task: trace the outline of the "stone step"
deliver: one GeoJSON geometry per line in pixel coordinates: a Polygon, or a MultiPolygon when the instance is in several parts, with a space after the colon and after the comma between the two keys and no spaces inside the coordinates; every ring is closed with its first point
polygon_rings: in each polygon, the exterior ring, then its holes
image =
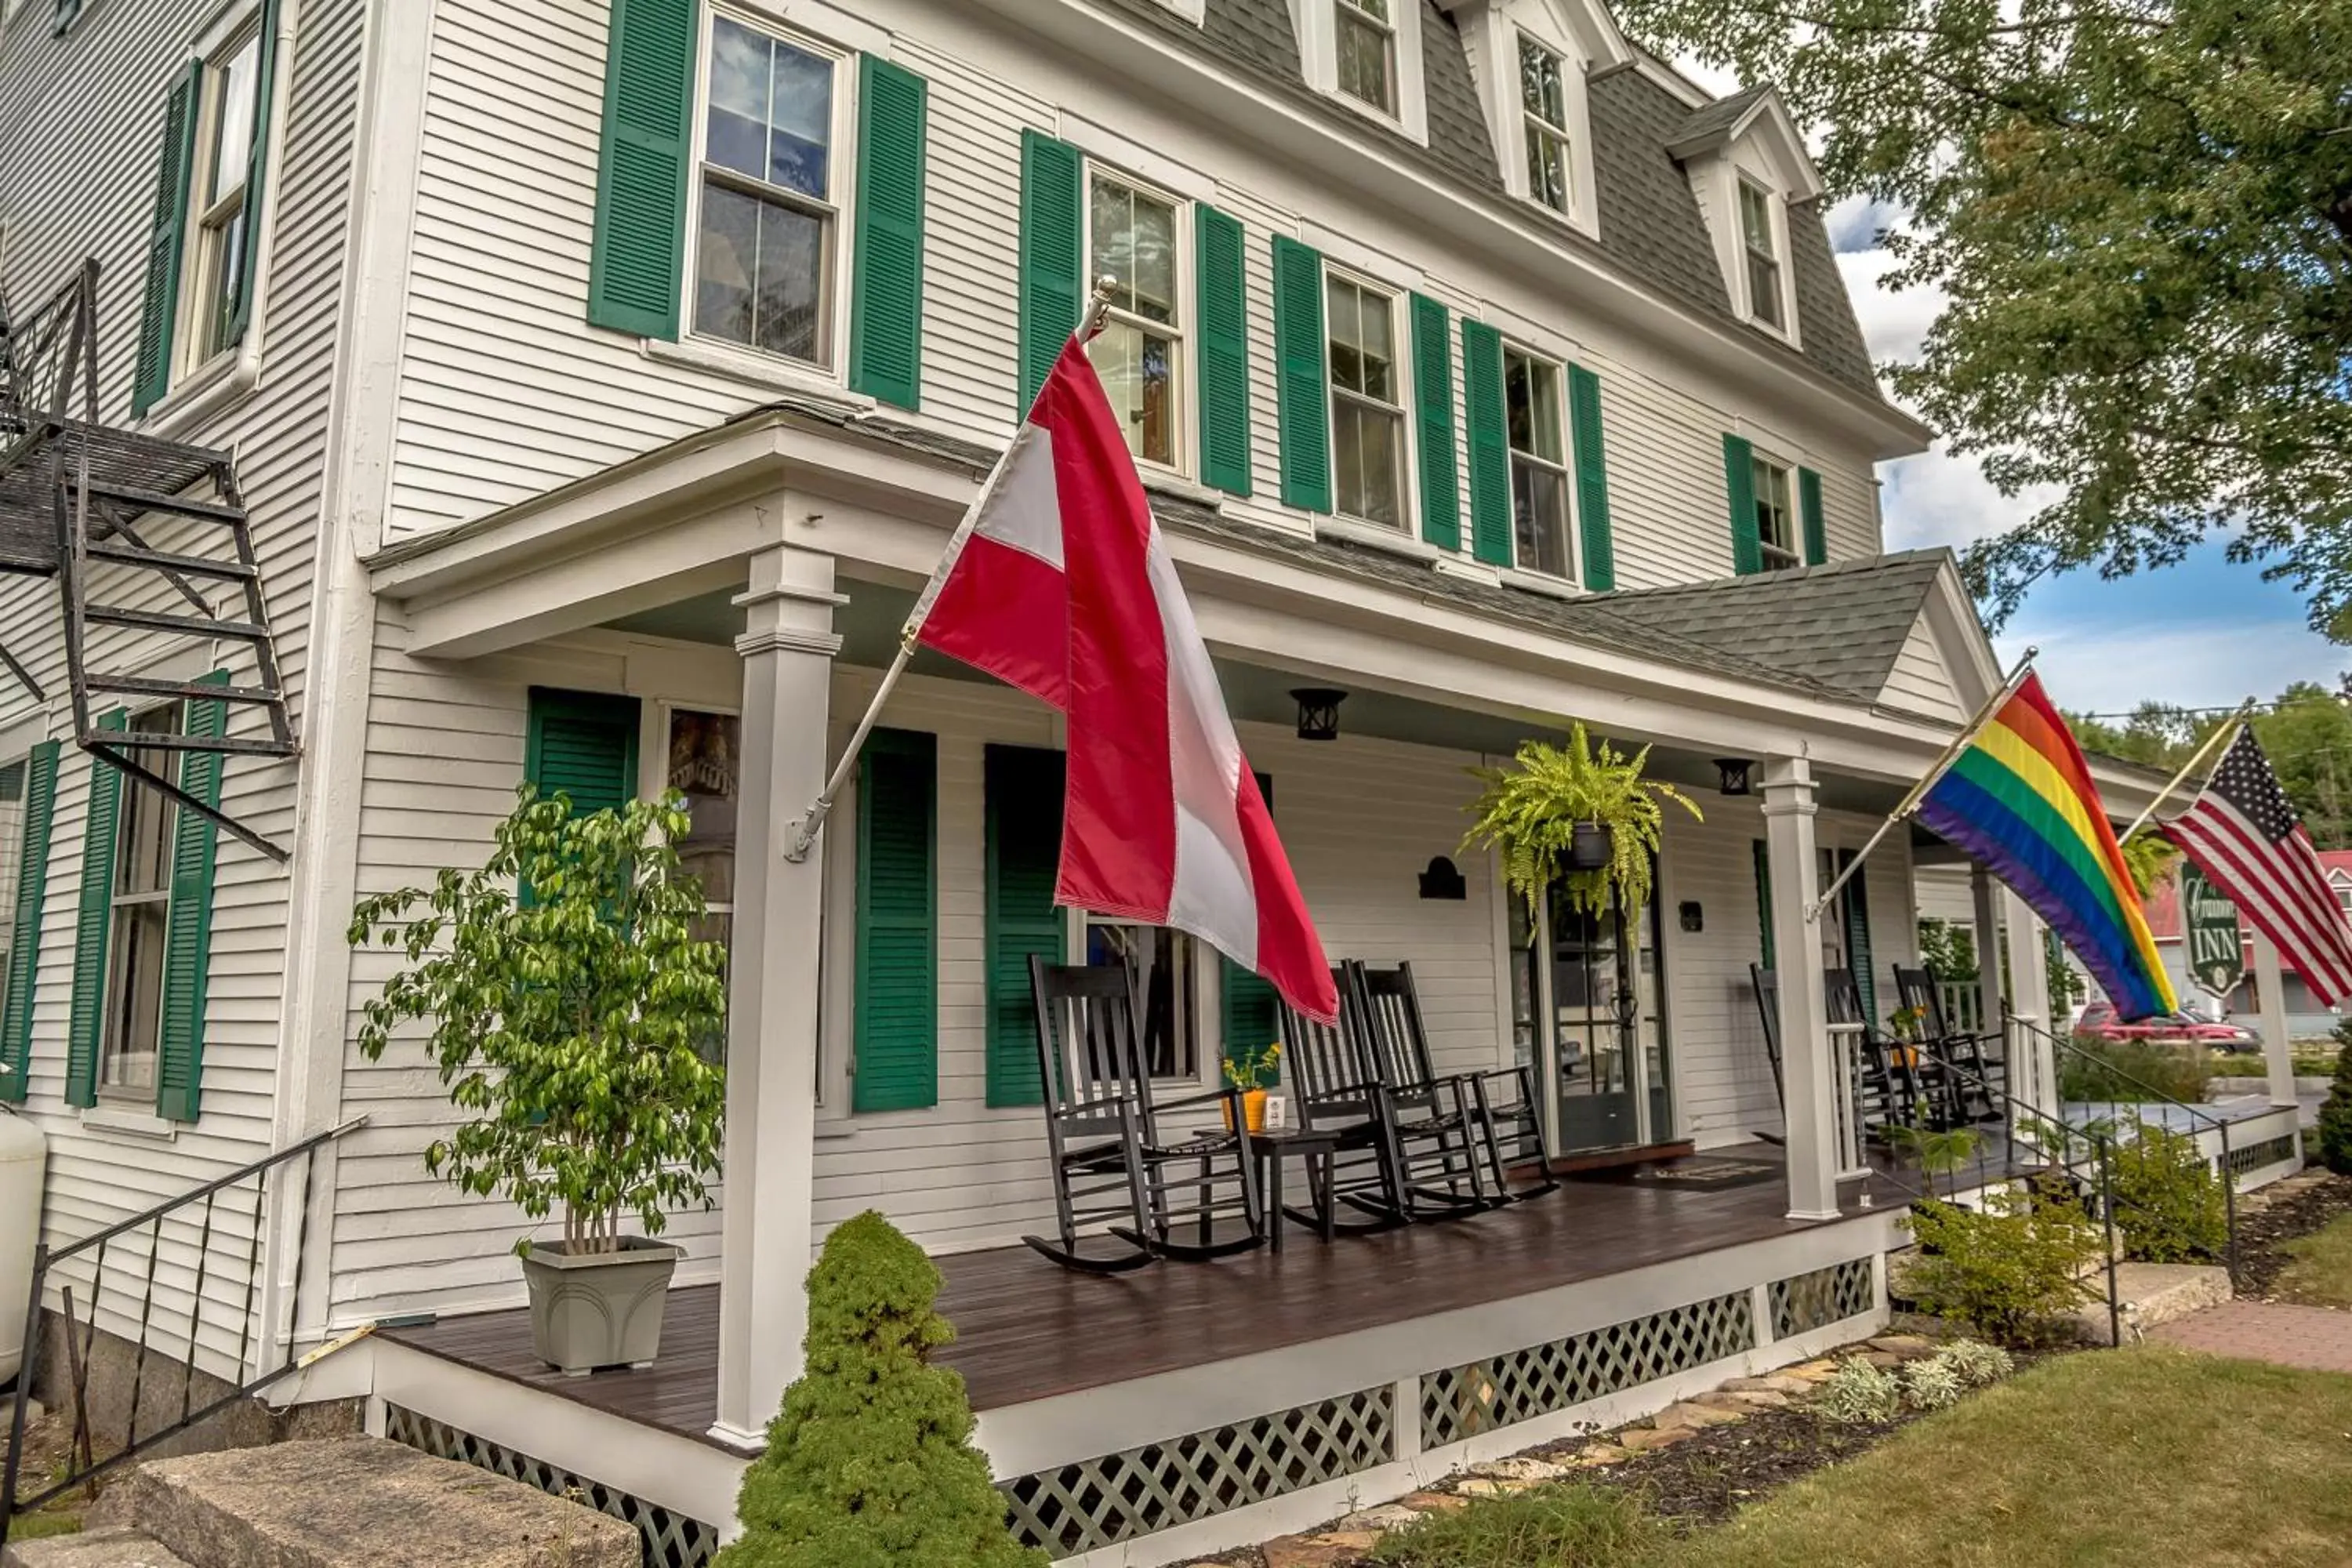
{"type": "MultiPolygon", "coordinates": [[[[2233,1294],[2227,1268],[2210,1266],[2125,1262],[2116,1267],[2116,1296],[2126,1337],[2158,1324],[2171,1321],[2230,1300],[2233,1294]]],[[[2074,1315],[2084,1338],[2097,1344],[2108,1342],[2109,1322],[2104,1275],[2089,1281],[2100,1293],[2100,1300],[2086,1304],[2074,1315]]]]}
{"type": "Polygon", "coordinates": [[[142,1531],[122,1525],[8,1544],[0,1553],[0,1568],[192,1568],[186,1561],[142,1531]]]}
{"type": "Polygon", "coordinates": [[[159,1459],[136,1467],[107,1490],[89,1516],[92,1526],[126,1526],[144,1531],[198,1568],[637,1568],[642,1549],[636,1531],[615,1518],[470,1466],[433,1458],[404,1446],[364,1437],[299,1442],[159,1459]]]}

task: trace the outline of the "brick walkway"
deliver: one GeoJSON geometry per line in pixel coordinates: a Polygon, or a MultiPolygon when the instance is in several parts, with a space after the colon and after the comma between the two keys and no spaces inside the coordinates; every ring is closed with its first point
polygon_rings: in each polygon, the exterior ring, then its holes
{"type": "Polygon", "coordinates": [[[2352,1373],[2352,1313],[2297,1305],[2253,1301],[2231,1301],[2147,1330],[2147,1339],[2204,1352],[2315,1370],[2352,1373]]]}

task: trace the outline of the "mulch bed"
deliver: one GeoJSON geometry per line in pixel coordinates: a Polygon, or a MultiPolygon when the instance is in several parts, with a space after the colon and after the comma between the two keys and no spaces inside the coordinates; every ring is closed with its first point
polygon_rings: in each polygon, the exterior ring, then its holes
{"type": "Polygon", "coordinates": [[[2264,1203],[2242,1207],[2238,1220],[2239,1267],[2237,1294],[2242,1299],[2269,1299],[2276,1280],[2293,1260],[2282,1244],[2316,1232],[2339,1215],[2352,1212],[2352,1178],[2326,1173],[2310,1185],[2264,1203]]]}

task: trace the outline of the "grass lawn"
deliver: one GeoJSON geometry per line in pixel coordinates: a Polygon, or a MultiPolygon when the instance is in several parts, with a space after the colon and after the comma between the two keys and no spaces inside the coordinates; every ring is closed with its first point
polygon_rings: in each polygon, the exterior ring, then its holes
{"type": "Polygon", "coordinates": [[[2315,1233],[2282,1244],[2280,1249],[2294,1259],[2273,1282],[2272,1289],[2282,1299],[2315,1305],[2352,1308],[2352,1214],[2340,1215],[2315,1233]]]}
{"type": "Polygon", "coordinates": [[[2343,1565],[2352,1549],[2352,1376],[2303,1373],[2148,1347],[2055,1358],[1945,1413],[1913,1423],[1857,1460],[1818,1472],[1743,1511],[1727,1525],[1678,1536],[1623,1512],[1622,1500],[1583,1487],[1551,1488],[1504,1501],[1519,1514],[1511,1530],[1477,1531],[1478,1504],[1436,1521],[1423,1552],[1405,1535],[1384,1542],[1383,1561],[1422,1568],[2095,1568],[2343,1565]],[[1454,1532],[1464,1551],[1450,1550],[1440,1532],[1454,1532]],[[1554,1518],[1534,1517],[1549,1500],[1554,1518]]]}

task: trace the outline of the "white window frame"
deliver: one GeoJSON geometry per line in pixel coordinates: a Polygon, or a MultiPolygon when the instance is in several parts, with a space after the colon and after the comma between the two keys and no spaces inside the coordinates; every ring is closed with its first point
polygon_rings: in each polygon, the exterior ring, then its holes
{"type": "MultiPolygon", "coordinates": [[[[215,259],[213,239],[235,216],[249,210],[250,163],[235,186],[226,192],[215,186],[223,120],[224,67],[248,46],[255,49],[255,106],[262,101],[263,86],[257,76],[263,48],[257,11],[250,11],[235,23],[216,46],[204,53],[185,224],[183,231],[179,296],[174,314],[172,384],[176,385],[203,374],[214,363],[233,357],[239,345],[226,342],[206,353],[204,344],[226,255],[215,259]]],[[[259,237],[248,223],[244,242],[250,247],[259,237]]],[[[247,334],[253,332],[255,317],[248,317],[247,334]]]]}
{"type": "Polygon", "coordinates": [[[1340,522],[1382,538],[1420,542],[1412,395],[1417,369],[1412,360],[1412,346],[1404,310],[1409,292],[1325,258],[1319,287],[1323,289],[1324,320],[1321,349],[1326,394],[1324,411],[1331,486],[1331,515],[1340,522]],[[1343,395],[1374,408],[1392,408],[1397,416],[1399,520],[1393,526],[1340,510],[1338,465],[1337,400],[1343,395]],[[1389,405],[1339,387],[1330,374],[1331,323],[1328,307],[1328,285],[1335,279],[1385,298],[1388,308],[1392,367],[1398,401],[1389,405]]]}
{"type": "Polygon", "coordinates": [[[1795,316],[1784,201],[1773,188],[1746,172],[1734,169],[1731,219],[1732,239],[1739,259],[1738,274],[1744,314],[1752,324],[1775,335],[1792,339],[1795,316]],[[1754,262],[1759,259],[1771,267],[1775,287],[1773,300],[1779,318],[1776,321],[1766,314],[1756,290],[1753,277],[1754,262]],[[1769,254],[1756,250],[1748,238],[1748,203],[1751,196],[1762,206],[1767,238],[1774,249],[1769,254]]]}
{"type": "MultiPolygon", "coordinates": [[[[1222,1088],[1225,1042],[1223,1037],[1220,954],[1213,945],[1188,931],[1176,933],[1188,946],[1190,973],[1187,984],[1195,1062],[1192,1073],[1152,1077],[1154,1089],[1175,1089],[1222,1088]]],[[[1083,964],[1087,961],[1089,928],[1097,925],[1149,929],[1141,922],[1093,914],[1073,907],[1065,911],[1064,952],[1068,963],[1083,964]]],[[[1136,1021],[1140,1048],[1145,1021],[1139,1015],[1136,1021]]]]}
{"type": "Polygon", "coordinates": [[[704,355],[757,379],[805,379],[832,389],[846,385],[855,237],[853,195],[856,188],[856,51],[752,8],[716,4],[705,6],[697,42],[679,321],[682,358],[704,355]],[[834,72],[829,153],[832,196],[824,202],[772,186],[730,169],[718,172],[720,182],[802,209],[829,213],[831,234],[827,287],[832,294],[824,315],[823,362],[797,358],[700,331],[696,321],[704,187],[713,174],[707,158],[714,30],[722,19],[829,60],[834,72]]]}
{"type": "Polygon", "coordinates": [[[1578,209],[1580,194],[1586,178],[1576,167],[1578,137],[1570,122],[1576,119],[1571,103],[1571,77],[1579,73],[1572,55],[1523,29],[1514,29],[1510,95],[1518,110],[1518,173],[1527,188],[1522,194],[1538,206],[1563,217],[1572,217],[1578,209]],[[1530,50],[1549,57],[1559,74],[1562,123],[1550,122],[1526,98],[1523,57],[1530,50]],[[1555,206],[1535,192],[1532,153],[1538,138],[1549,138],[1558,142],[1563,175],[1562,205],[1555,206]]]}
{"type": "MultiPolygon", "coordinates": [[[[143,782],[124,773],[117,779],[117,801],[108,898],[106,966],[94,1085],[99,1100],[125,1105],[154,1103],[163,1059],[163,1013],[171,983],[169,951],[171,888],[180,804],[143,782]],[[110,1082],[111,1068],[120,1053],[119,1027],[128,1005],[129,946],[123,940],[124,910],[160,906],[164,915],[161,939],[165,945],[159,964],[154,1018],[155,1050],[148,1084],[110,1082]],[[121,887],[131,846],[128,841],[134,792],[146,792],[160,817],[162,852],[158,887],[126,895],[121,887]]],[[[142,708],[128,718],[126,748],[136,752],[141,722],[162,713],[173,716],[173,729],[150,732],[184,735],[187,731],[187,706],[184,699],[142,708]]],[[[167,752],[167,776],[177,782],[185,752],[167,752]]]]}
{"type": "Polygon", "coordinates": [[[1338,5],[1345,0],[1288,0],[1307,85],[1337,103],[1400,132],[1417,142],[1428,143],[1427,109],[1420,0],[1391,0],[1396,101],[1393,111],[1386,111],[1338,90],[1338,5]]]}
{"type": "Polygon", "coordinates": [[[1518,559],[1515,475],[1512,524],[1513,570],[1544,581],[1573,584],[1581,581],[1580,535],[1575,479],[1575,460],[1565,363],[1516,340],[1505,339],[1503,345],[1506,413],[1505,428],[1507,463],[1515,468],[1521,460],[1557,472],[1562,484],[1565,571],[1557,575],[1518,559]],[[1524,453],[1510,442],[1508,415],[1508,363],[1514,354],[1547,369],[1553,377],[1560,461],[1556,464],[1534,453],[1524,453]]]}
{"type": "Polygon", "coordinates": [[[1097,263],[1092,221],[1094,188],[1099,179],[1169,205],[1174,215],[1174,325],[1159,324],[1113,306],[1107,311],[1109,320],[1172,339],[1176,396],[1175,463],[1163,464],[1139,455],[1134,458],[1142,471],[1189,479],[1196,469],[1198,445],[1198,396],[1194,334],[1197,331],[1194,268],[1193,202],[1156,183],[1140,177],[1114,163],[1086,153],[1081,195],[1081,240],[1085,264],[1080,276],[1090,280],[1104,275],[1097,263]]]}
{"type": "Polygon", "coordinates": [[[1777,474],[1778,511],[1786,525],[1787,543],[1782,545],[1766,533],[1760,510],[1757,519],[1758,537],[1762,570],[1769,572],[1798,567],[1803,564],[1801,525],[1797,510],[1797,464],[1759,449],[1751,449],[1751,497],[1759,506],[1765,498],[1765,486],[1759,482],[1767,470],[1777,474]]]}

